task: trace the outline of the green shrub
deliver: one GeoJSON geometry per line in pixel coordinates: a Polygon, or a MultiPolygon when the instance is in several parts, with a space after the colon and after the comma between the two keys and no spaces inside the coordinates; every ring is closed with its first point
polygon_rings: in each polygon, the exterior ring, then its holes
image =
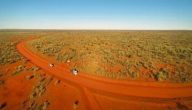
{"type": "Polygon", "coordinates": [[[30,79],[34,78],[34,75],[30,75],[26,76],[27,81],[28,80],[32,80],[30,79]]]}
{"type": "Polygon", "coordinates": [[[113,78],[126,78],[129,76],[134,79],[140,76],[147,78],[152,78],[158,81],[168,80],[175,81],[173,77],[171,72],[158,70],[158,64],[170,65],[174,67],[175,72],[186,71],[182,73],[190,78],[186,78],[182,76],[178,76],[177,81],[181,80],[185,82],[192,81],[191,74],[187,74],[191,72],[192,64],[192,42],[191,35],[192,37],[192,32],[180,31],[143,31],[142,32],[138,31],[131,32],[129,31],[92,31],[64,31],[66,32],[53,33],[40,38],[29,42],[29,44],[42,54],[53,57],[60,62],[65,62],[70,59],[72,65],[68,68],[71,68],[75,65],[80,69],[85,72],[85,71],[81,68],[89,68],[89,69],[85,73],[91,73],[94,75],[103,76],[113,78]],[[117,65],[121,67],[121,71],[116,75],[109,74],[109,70],[110,66],[115,66],[117,65]],[[93,73],[93,68],[88,67],[90,66],[84,64],[91,64],[92,59],[96,59],[98,63],[98,68],[104,68],[105,71],[96,69],[95,68],[93,73]],[[140,74],[140,69],[143,67],[154,72],[149,75],[144,75],[140,74]],[[137,70],[133,72],[126,68],[134,66],[137,70]],[[181,65],[184,65],[184,70],[182,69],[181,65]],[[191,78],[191,80],[188,79],[191,78]]]}
{"type": "Polygon", "coordinates": [[[128,74],[132,77],[131,78],[135,79],[139,76],[138,75],[136,72],[132,72],[128,74]]]}
{"type": "Polygon", "coordinates": [[[36,66],[33,66],[29,69],[32,71],[38,71],[40,68],[36,66]]]}
{"type": "Polygon", "coordinates": [[[25,70],[25,66],[24,65],[20,65],[18,66],[17,66],[15,70],[12,74],[12,75],[16,75],[20,73],[24,70],[25,70]]]}
{"type": "Polygon", "coordinates": [[[165,71],[160,71],[155,74],[155,79],[159,81],[163,81],[168,79],[168,73],[165,71]]]}

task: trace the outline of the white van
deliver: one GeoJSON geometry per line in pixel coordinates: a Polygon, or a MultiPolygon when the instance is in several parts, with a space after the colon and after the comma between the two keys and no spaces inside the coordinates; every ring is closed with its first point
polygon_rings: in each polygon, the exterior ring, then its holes
{"type": "Polygon", "coordinates": [[[77,69],[73,69],[71,70],[72,74],[76,76],[78,74],[78,70],[77,69]]]}

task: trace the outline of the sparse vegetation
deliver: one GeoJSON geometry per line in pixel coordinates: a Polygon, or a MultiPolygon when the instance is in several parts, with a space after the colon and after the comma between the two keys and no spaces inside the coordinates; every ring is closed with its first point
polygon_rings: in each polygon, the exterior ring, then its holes
{"type": "Polygon", "coordinates": [[[0,60],[0,64],[8,64],[13,63],[17,61],[22,59],[22,58],[16,50],[15,48],[17,43],[17,41],[7,41],[1,40],[1,37],[0,40],[0,57],[1,55],[0,60]]]}
{"type": "Polygon", "coordinates": [[[28,45],[33,47],[36,51],[53,58],[61,63],[65,63],[69,60],[71,61],[70,68],[77,68],[79,71],[87,73],[96,75],[103,76],[115,79],[125,79],[129,78],[137,80],[144,78],[145,79],[151,79],[159,81],[187,82],[192,82],[191,76],[192,60],[192,31],[66,31],[64,32],[56,32],[51,35],[42,37],[28,42],[28,45]]]}
{"type": "Polygon", "coordinates": [[[32,78],[37,78],[38,80],[37,84],[33,86],[33,88],[30,94],[29,95],[28,100],[26,100],[23,102],[22,103],[23,108],[26,108],[28,110],[46,110],[50,104],[51,103],[47,100],[39,102],[39,100],[45,93],[49,84],[50,84],[53,79],[53,77],[49,76],[47,77],[42,74],[32,73],[34,74],[26,76],[27,81],[28,80],[32,78]]]}
{"type": "Polygon", "coordinates": [[[16,44],[22,39],[23,39],[23,35],[22,35],[18,32],[0,32],[0,65],[2,65],[14,63],[17,61],[22,60],[20,59],[25,59],[17,52],[16,48],[16,44]],[[14,36],[18,36],[16,35],[21,36],[16,39],[14,39],[14,36]]]}
{"type": "Polygon", "coordinates": [[[21,60],[26,61],[28,61],[25,58],[20,55],[16,49],[16,46],[19,42],[20,41],[29,37],[39,35],[39,36],[43,36],[47,34],[48,33],[42,32],[25,31],[24,30],[16,31],[6,31],[0,30],[0,65],[11,64],[21,60]]]}
{"type": "Polygon", "coordinates": [[[38,71],[40,68],[36,66],[33,66],[29,69],[32,71],[38,71]]]}
{"type": "MultiPolygon", "coordinates": [[[[41,103],[37,103],[34,101],[30,101],[32,102],[29,102],[27,110],[46,110],[50,104],[48,101],[45,101],[41,103]]],[[[24,102],[24,104],[25,104],[25,103],[24,102]]]]}
{"type": "Polygon", "coordinates": [[[34,78],[34,75],[30,75],[26,76],[27,81],[28,80],[32,80],[30,79],[34,78]]]}
{"type": "Polygon", "coordinates": [[[156,80],[161,81],[169,79],[168,78],[168,72],[164,71],[165,70],[160,70],[160,71],[153,75],[156,75],[154,76],[156,80]]]}
{"type": "Polygon", "coordinates": [[[43,95],[46,90],[47,85],[51,82],[53,78],[52,77],[46,78],[42,76],[40,78],[39,76],[39,81],[36,86],[35,85],[30,96],[30,99],[34,99],[35,98],[43,95]]]}
{"type": "Polygon", "coordinates": [[[25,70],[25,66],[24,65],[20,65],[16,67],[15,70],[12,75],[16,75],[20,73],[25,70]]]}

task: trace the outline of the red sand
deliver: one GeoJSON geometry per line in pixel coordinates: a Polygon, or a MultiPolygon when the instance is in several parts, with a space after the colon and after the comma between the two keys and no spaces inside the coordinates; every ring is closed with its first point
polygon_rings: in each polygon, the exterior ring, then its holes
{"type": "Polygon", "coordinates": [[[25,48],[25,42],[21,42],[17,47],[18,51],[31,61],[31,62],[45,70],[57,78],[63,80],[61,81],[66,82],[70,85],[72,85],[79,90],[84,98],[81,103],[85,104],[88,110],[99,110],[101,109],[106,110],[115,109],[122,110],[130,108],[133,109],[149,109],[153,110],[156,109],[175,108],[179,108],[178,102],[183,104],[189,108],[191,108],[192,96],[192,84],[165,83],[155,82],[134,81],[116,80],[109,79],[92,76],[87,75],[84,73],[79,72],[77,76],[72,75],[69,70],[65,67],[57,64],[52,68],[48,66],[49,63],[50,62],[38,56],[34,53],[25,48]]]}
{"type": "Polygon", "coordinates": [[[22,102],[24,102],[26,100],[32,89],[32,86],[35,84],[36,80],[26,80],[25,76],[33,74],[30,72],[28,72],[24,71],[18,75],[12,76],[11,74],[15,67],[19,65],[22,62],[18,62],[10,65],[6,65],[3,69],[2,67],[0,68],[4,73],[4,74],[3,78],[0,78],[5,80],[5,84],[1,85],[0,88],[0,103],[6,102],[6,106],[5,109],[3,108],[2,110],[23,110],[22,106],[22,102]]]}
{"type": "MultiPolygon", "coordinates": [[[[11,75],[14,70],[14,68],[23,63],[19,61],[15,63],[6,65],[5,66],[1,66],[0,69],[4,74],[0,79],[0,80],[4,80],[6,82],[2,85],[0,85],[0,103],[6,103],[6,106],[1,110],[26,110],[28,106],[26,104],[24,108],[24,106],[23,102],[28,101],[29,101],[29,97],[34,87],[37,83],[38,82],[38,78],[33,78],[29,80],[26,79],[27,76],[29,76],[33,75],[34,71],[29,71],[27,70],[20,73],[16,75],[11,75]]],[[[38,97],[34,100],[39,104],[47,100],[50,104],[47,109],[48,110],[54,110],[52,109],[61,110],[72,110],[74,102],[78,100],[79,101],[78,110],[83,110],[87,109],[86,103],[81,103],[81,102],[85,102],[85,100],[83,92],[79,89],[75,87],[71,84],[65,81],[61,81],[58,83],[56,83],[58,80],[54,78],[48,86],[46,86],[46,90],[44,94],[42,96],[38,97]]],[[[23,64],[28,68],[35,66],[29,62],[25,63],[27,64],[23,64]]],[[[45,71],[41,70],[40,69],[39,71],[34,73],[38,74],[45,74],[45,71]]],[[[48,75],[47,75],[44,77],[52,77],[48,75]]]]}

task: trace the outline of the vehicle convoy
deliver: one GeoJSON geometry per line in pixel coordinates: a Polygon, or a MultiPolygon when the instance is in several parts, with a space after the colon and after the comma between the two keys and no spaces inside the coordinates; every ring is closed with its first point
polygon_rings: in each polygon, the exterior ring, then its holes
{"type": "MultiPolygon", "coordinates": [[[[78,70],[75,68],[74,67],[71,71],[72,74],[76,76],[78,74],[78,70]]],[[[55,66],[53,63],[49,63],[49,67],[51,67],[51,68],[55,66]]]]}

